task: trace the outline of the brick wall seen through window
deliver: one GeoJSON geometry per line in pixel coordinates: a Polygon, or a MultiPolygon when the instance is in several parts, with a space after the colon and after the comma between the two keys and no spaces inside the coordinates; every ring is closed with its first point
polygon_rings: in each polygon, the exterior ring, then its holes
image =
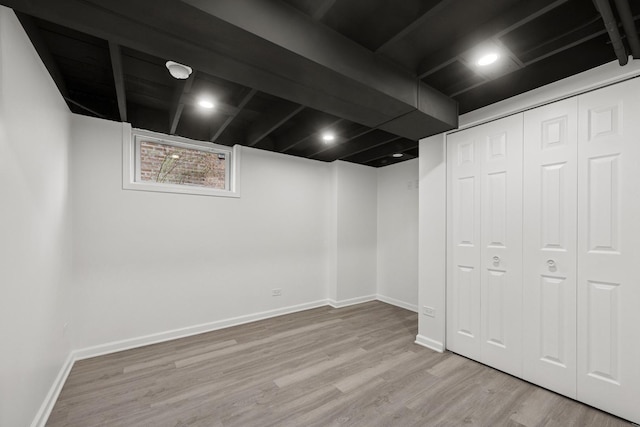
{"type": "Polygon", "coordinates": [[[140,180],[144,182],[152,182],[193,186],[216,189],[226,189],[225,179],[226,175],[226,154],[172,146],[142,140],[139,145],[140,161],[140,180]]]}

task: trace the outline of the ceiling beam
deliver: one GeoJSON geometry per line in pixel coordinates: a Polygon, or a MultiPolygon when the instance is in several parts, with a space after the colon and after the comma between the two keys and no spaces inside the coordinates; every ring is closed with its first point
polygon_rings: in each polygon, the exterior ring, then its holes
{"type": "Polygon", "coordinates": [[[226,0],[165,0],[160,8],[155,0],[109,0],[2,0],[9,7],[119,44],[157,57],[174,60],[215,76],[370,127],[380,127],[408,138],[424,137],[455,128],[458,122],[456,101],[415,80],[415,74],[387,60],[320,23],[281,2],[269,2],[261,0],[230,1],[226,0]]]}
{"type": "Polygon", "coordinates": [[[281,152],[286,152],[304,143],[317,136],[321,133],[336,127],[346,120],[339,118],[328,123],[318,126],[314,126],[311,124],[305,124],[301,126],[298,126],[277,139],[282,142],[276,142],[276,149],[281,152]],[[310,132],[310,129],[318,129],[316,130],[310,132]]]}
{"type": "Polygon", "coordinates": [[[383,131],[377,130],[376,131],[365,134],[346,143],[337,144],[331,147],[333,148],[311,157],[311,158],[323,161],[329,161],[342,160],[377,147],[383,146],[394,141],[405,140],[404,138],[383,131]]]}
{"type": "Polygon", "coordinates": [[[235,113],[228,116],[226,120],[221,124],[215,132],[212,132],[212,136],[210,138],[211,143],[216,141],[244,108],[257,92],[257,90],[253,89],[249,89],[246,94],[238,105],[235,113]]]}
{"type": "Polygon", "coordinates": [[[115,86],[119,113],[121,122],[127,122],[127,117],[126,96],[125,89],[124,76],[122,62],[122,58],[120,46],[116,43],[109,41],[109,49],[115,86]]]}
{"type": "Polygon", "coordinates": [[[566,3],[569,0],[545,0],[541,1],[532,1],[520,2],[517,7],[513,7],[509,11],[471,31],[438,52],[430,54],[423,60],[417,70],[418,78],[422,79],[455,61],[461,55],[477,46],[479,42],[499,38],[535,19],[566,3]]]}
{"type": "Polygon", "coordinates": [[[336,0],[325,0],[323,1],[319,1],[316,9],[311,16],[314,21],[321,21],[333,6],[336,2],[336,0]]]}
{"type": "Polygon", "coordinates": [[[187,98],[190,93],[197,71],[194,70],[188,78],[184,80],[179,80],[175,90],[174,99],[172,103],[172,107],[170,113],[170,129],[169,134],[174,135],[181,117],[187,98]]]}
{"type": "MultiPolygon", "coordinates": [[[[388,61],[340,34],[277,2],[267,2],[260,0],[247,0],[240,2],[231,2],[223,0],[181,0],[186,3],[285,50],[272,58],[284,58],[283,54],[292,54],[313,67],[306,72],[302,72],[303,63],[282,64],[279,68],[290,69],[298,79],[305,80],[305,85],[328,84],[321,89],[335,99],[348,99],[359,104],[360,114],[374,107],[376,116],[387,115],[388,119],[363,121],[344,111],[337,114],[325,105],[313,108],[371,127],[378,127],[407,138],[417,139],[433,133],[456,127],[458,122],[457,103],[450,98],[416,80],[413,74],[388,61]],[[360,87],[357,93],[350,93],[350,87],[339,84],[338,76],[346,78],[360,87]],[[379,93],[391,97],[382,103],[376,101],[379,93]]],[[[299,103],[305,104],[312,100],[308,98],[299,103]]]]}
{"type": "Polygon", "coordinates": [[[412,32],[423,25],[426,21],[455,1],[456,0],[441,0],[431,8],[388,40],[376,49],[376,53],[383,53],[391,49],[394,44],[405,37],[412,32]]]}
{"type": "Polygon", "coordinates": [[[252,124],[247,133],[247,137],[244,143],[248,146],[254,146],[305,108],[303,105],[298,105],[287,103],[287,104],[273,109],[262,116],[262,118],[252,124]]]}

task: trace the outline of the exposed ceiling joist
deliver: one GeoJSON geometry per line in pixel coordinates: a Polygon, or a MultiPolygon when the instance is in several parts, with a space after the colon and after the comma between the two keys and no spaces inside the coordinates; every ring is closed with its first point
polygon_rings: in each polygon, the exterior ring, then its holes
{"type": "MultiPolygon", "coordinates": [[[[527,66],[535,63],[574,47],[579,45],[585,42],[598,37],[606,33],[607,31],[606,29],[595,32],[589,32],[589,34],[583,37],[579,38],[575,40],[570,43],[564,43],[560,42],[560,39],[580,30],[582,28],[577,28],[562,34],[558,39],[559,47],[556,48],[532,59],[525,62],[524,65],[527,66]]],[[[556,40],[552,40],[544,45],[548,45],[556,40]]]]}
{"type": "MultiPolygon", "coordinates": [[[[365,128],[359,130],[343,139],[338,143],[342,145],[346,144],[355,139],[372,132],[377,129],[371,128],[365,128]]],[[[336,147],[333,145],[324,145],[315,151],[310,153],[308,153],[308,157],[312,158],[324,152],[334,149],[336,147]]]]}
{"type": "Polygon", "coordinates": [[[112,0],[108,2],[96,0],[5,0],[8,7],[162,58],[173,59],[207,73],[370,127],[381,127],[409,138],[418,138],[455,128],[458,120],[456,102],[416,80],[413,74],[383,59],[349,39],[280,2],[207,0],[166,0],[160,8],[154,0],[112,0]],[[393,123],[397,118],[403,118],[401,127],[393,123]],[[419,100],[420,95],[428,98],[424,103],[419,100]]]}
{"type": "Polygon", "coordinates": [[[543,1],[532,1],[520,2],[518,6],[511,9],[506,13],[484,24],[476,30],[468,33],[462,38],[454,42],[440,51],[430,55],[422,61],[417,71],[418,78],[422,79],[431,74],[450,64],[454,61],[461,55],[477,46],[478,42],[492,39],[496,39],[526,24],[560,6],[569,0],[545,0],[543,1]]]}
{"type": "Polygon", "coordinates": [[[187,79],[178,81],[175,92],[170,113],[170,129],[169,133],[172,135],[175,134],[178,125],[188,96],[190,94],[197,71],[193,71],[191,75],[187,79]]]}
{"type": "Polygon", "coordinates": [[[320,154],[313,156],[314,159],[325,161],[333,161],[339,159],[348,159],[349,157],[373,150],[377,148],[396,141],[407,141],[406,139],[378,130],[377,131],[365,134],[346,143],[336,145],[330,150],[325,151],[320,154]]]}
{"type": "Polygon", "coordinates": [[[325,15],[326,15],[336,2],[336,0],[322,0],[324,1],[319,1],[316,9],[311,16],[314,21],[319,21],[323,19],[325,15]]]}
{"type": "Polygon", "coordinates": [[[126,100],[124,76],[122,64],[122,58],[120,46],[116,43],[109,41],[109,49],[115,85],[120,120],[123,122],[127,122],[127,113],[126,100]]]}
{"type": "Polygon", "coordinates": [[[303,110],[305,107],[301,105],[286,104],[272,110],[258,121],[252,124],[247,133],[246,145],[250,146],[254,146],[293,117],[303,110]]]}
{"type": "MultiPolygon", "coordinates": [[[[565,42],[567,38],[572,37],[573,33],[578,33],[585,28],[596,22],[601,20],[601,18],[595,18],[594,20],[583,25],[577,28],[573,28],[554,38],[545,42],[544,45],[536,46],[532,48],[527,52],[537,50],[544,46],[548,46],[555,43],[559,46],[555,49],[548,51],[541,55],[537,55],[533,58],[522,63],[522,68],[531,65],[579,45],[607,33],[607,29],[595,32],[589,31],[587,36],[576,39],[569,43],[565,42]]],[[[448,93],[453,97],[457,96],[481,86],[488,82],[490,79],[484,79],[474,84],[464,85],[448,93]]],[[[504,76],[518,70],[515,69],[500,75],[504,76]]]]}
{"type": "Polygon", "coordinates": [[[415,20],[409,25],[404,28],[383,44],[375,51],[378,53],[384,53],[392,48],[392,47],[397,41],[402,39],[409,34],[424,24],[430,18],[455,1],[456,0],[442,0],[415,20]]]}
{"type": "Polygon", "coordinates": [[[304,143],[317,136],[323,131],[337,127],[345,120],[343,119],[336,119],[320,127],[322,128],[309,132],[308,126],[304,126],[297,128],[295,128],[285,134],[278,137],[280,142],[276,143],[276,149],[282,152],[286,152],[304,143]]]}
{"type": "Polygon", "coordinates": [[[222,134],[244,108],[257,92],[257,90],[253,89],[249,89],[246,94],[238,105],[237,110],[234,114],[229,115],[225,121],[213,132],[211,138],[210,136],[210,141],[215,142],[222,134]]]}

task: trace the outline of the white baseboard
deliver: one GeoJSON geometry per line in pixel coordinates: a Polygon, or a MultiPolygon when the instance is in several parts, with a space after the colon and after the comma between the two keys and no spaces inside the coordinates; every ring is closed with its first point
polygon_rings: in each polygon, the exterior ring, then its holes
{"type": "Polygon", "coordinates": [[[73,352],[71,352],[63,364],[51,387],[38,411],[31,424],[31,427],[44,427],[51,413],[75,361],[73,352]]]}
{"type": "Polygon", "coordinates": [[[414,304],[407,303],[403,301],[393,298],[378,294],[376,298],[377,300],[402,308],[418,313],[418,306],[414,304]]]}
{"type": "Polygon", "coordinates": [[[75,350],[73,353],[76,360],[81,360],[135,348],[190,336],[265,319],[315,308],[327,305],[327,300],[320,300],[312,302],[297,305],[231,318],[172,330],[108,343],[86,348],[75,350]]]}
{"type": "Polygon", "coordinates": [[[376,300],[378,295],[370,295],[368,296],[358,297],[345,300],[337,301],[332,299],[328,299],[328,304],[334,308],[341,308],[362,303],[376,300]]]}
{"type": "Polygon", "coordinates": [[[443,353],[445,349],[444,344],[441,342],[433,340],[427,337],[421,335],[417,335],[416,338],[415,343],[422,346],[438,352],[443,353]]]}

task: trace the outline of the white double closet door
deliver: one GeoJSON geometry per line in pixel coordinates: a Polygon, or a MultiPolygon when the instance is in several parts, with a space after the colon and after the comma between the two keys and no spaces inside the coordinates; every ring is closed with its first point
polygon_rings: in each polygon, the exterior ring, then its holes
{"type": "Polygon", "coordinates": [[[640,422],[640,95],[640,79],[635,79],[449,135],[448,140],[448,262],[447,295],[447,349],[636,422],[640,422]]]}
{"type": "Polygon", "coordinates": [[[524,113],[524,210],[523,233],[525,244],[523,248],[523,301],[523,334],[526,338],[523,343],[523,378],[571,397],[576,398],[576,351],[577,321],[576,316],[577,252],[578,112],[578,99],[575,97],[529,111],[524,113]]]}
{"type": "Polygon", "coordinates": [[[515,375],[521,375],[522,366],[522,115],[515,115],[501,120],[449,135],[447,148],[449,181],[448,274],[447,305],[448,320],[447,347],[451,350],[515,375]]]}

